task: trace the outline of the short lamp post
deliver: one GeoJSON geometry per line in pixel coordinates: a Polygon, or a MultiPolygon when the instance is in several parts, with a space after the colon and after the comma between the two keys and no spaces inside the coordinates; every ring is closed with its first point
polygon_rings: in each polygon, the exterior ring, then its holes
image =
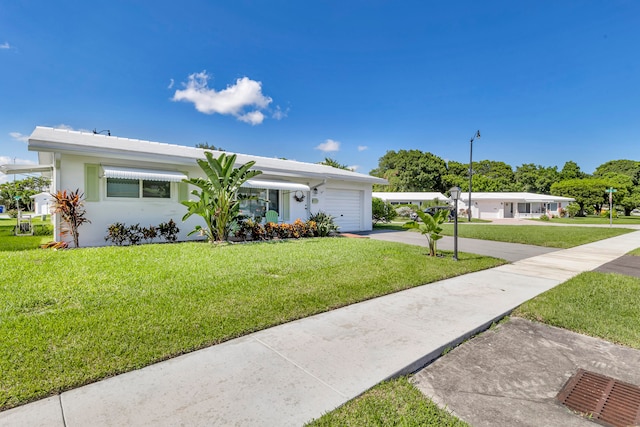
{"type": "Polygon", "coordinates": [[[458,200],[460,196],[461,192],[460,187],[453,187],[449,190],[450,192],[450,196],[454,202],[454,254],[453,259],[458,262],[458,200]]]}

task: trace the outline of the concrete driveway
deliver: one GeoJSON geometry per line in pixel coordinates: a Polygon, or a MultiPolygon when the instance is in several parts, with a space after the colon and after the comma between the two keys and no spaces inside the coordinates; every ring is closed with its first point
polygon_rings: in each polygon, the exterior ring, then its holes
{"type": "MultiPolygon", "coordinates": [[[[549,248],[523,244],[499,242],[475,239],[458,238],[458,251],[472,253],[500,258],[513,262],[532,257],[560,250],[556,248],[549,248]]],[[[372,239],[396,242],[422,246],[428,246],[426,237],[419,233],[410,231],[378,230],[374,230],[370,232],[360,233],[360,235],[367,236],[372,239]]],[[[454,251],[454,241],[453,237],[445,236],[437,242],[437,249],[442,250],[454,251]]]]}

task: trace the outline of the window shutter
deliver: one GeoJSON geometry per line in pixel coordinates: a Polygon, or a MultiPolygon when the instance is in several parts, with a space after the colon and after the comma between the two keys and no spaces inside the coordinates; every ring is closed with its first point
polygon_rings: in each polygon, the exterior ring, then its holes
{"type": "Polygon", "coordinates": [[[189,199],[189,184],[185,182],[181,182],[179,183],[178,184],[178,201],[185,201],[189,199]]]}
{"type": "Polygon", "coordinates": [[[291,193],[287,191],[283,193],[283,210],[282,217],[284,222],[289,222],[290,220],[290,205],[291,193]]]}
{"type": "Polygon", "coordinates": [[[94,202],[99,201],[100,199],[99,171],[100,165],[96,164],[85,164],[85,184],[84,193],[85,201],[94,202]]]}

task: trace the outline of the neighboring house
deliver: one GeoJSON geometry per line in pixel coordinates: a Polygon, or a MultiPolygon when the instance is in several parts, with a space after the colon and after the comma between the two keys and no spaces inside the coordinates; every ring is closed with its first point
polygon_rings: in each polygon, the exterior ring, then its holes
{"type": "Polygon", "coordinates": [[[422,203],[435,201],[441,204],[446,204],[450,199],[439,192],[373,192],[371,197],[379,198],[394,205],[411,204],[420,206],[422,203]]]}
{"type": "MultiPolygon", "coordinates": [[[[117,222],[144,226],[155,225],[173,219],[180,229],[179,239],[184,240],[197,223],[203,225],[200,217],[194,216],[182,223],[186,208],[179,202],[194,197],[190,193],[195,187],[181,181],[186,178],[205,176],[195,160],[204,158],[204,149],[44,127],[36,127],[29,139],[29,150],[38,152],[39,165],[32,168],[52,178],[50,192],[79,189],[84,194],[87,217],[91,222],[80,227],[80,241],[83,246],[104,245],[108,225],[117,222]]],[[[276,210],[280,222],[292,222],[299,218],[305,220],[313,213],[323,211],[333,216],[341,231],[371,231],[371,196],[372,184],[387,184],[384,179],[322,165],[279,159],[237,154],[237,164],[241,165],[251,161],[257,162],[253,168],[264,172],[243,186],[246,193],[257,195],[263,200],[245,201],[241,207],[243,214],[261,219],[266,210],[276,210]]],[[[60,241],[60,223],[54,222],[55,239],[60,241]]],[[[216,158],[221,152],[212,151],[216,158]]]]}
{"type": "Polygon", "coordinates": [[[43,192],[30,196],[30,198],[33,199],[33,205],[34,205],[33,209],[34,215],[38,216],[39,215],[44,216],[50,214],[51,194],[46,192],[43,192]]]}
{"type": "MultiPolygon", "coordinates": [[[[558,215],[559,208],[566,209],[567,205],[576,199],[565,197],[522,192],[472,192],[471,196],[472,208],[472,217],[482,219],[523,218],[538,218],[544,214],[558,215]]],[[[463,192],[458,201],[458,210],[468,209],[469,194],[463,192]]]]}

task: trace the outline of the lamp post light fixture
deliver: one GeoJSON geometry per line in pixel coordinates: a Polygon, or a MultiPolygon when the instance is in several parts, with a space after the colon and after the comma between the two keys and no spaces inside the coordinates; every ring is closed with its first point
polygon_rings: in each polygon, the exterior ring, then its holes
{"type": "Polygon", "coordinates": [[[458,262],[458,200],[460,196],[461,192],[460,187],[453,187],[449,190],[450,196],[454,202],[454,254],[453,259],[458,262]]]}
{"type": "Polygon", "coordinates": [[[481,131],[477,130],[470,140],[470,152],[469,175],[469,188],[468,211],[468,221],[471,222],[472,214],[471,207],[472,179],[472,159],[473,143],[476,138],[480,139],[480,132],[481,131]]]}

